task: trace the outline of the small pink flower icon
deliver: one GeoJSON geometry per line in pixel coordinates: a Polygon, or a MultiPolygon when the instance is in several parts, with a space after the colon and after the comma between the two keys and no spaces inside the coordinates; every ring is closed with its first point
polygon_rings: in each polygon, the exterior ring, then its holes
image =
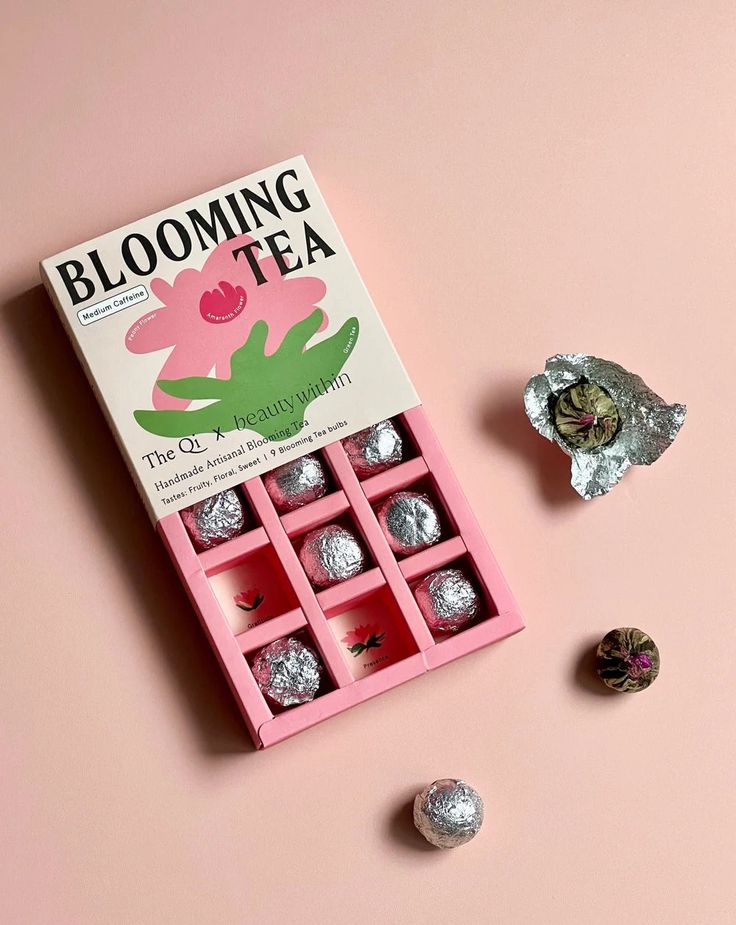
{"type": "Polygon", "coordinates": [[[356,657],[360,655],[365,651],[372,648],[380,648],[385,637],[385,632],[380,632],[380,627],[374,624],[358,626],[346,634],[341,641],[346,644],[349,651],[356,657]]]}
{"type": "Polygon", "coordinates": [[[264,601],[264,595],[256,589],[248,589],[250,590],[240,592],[233,597],[234,603],[241,609],[247,612],[255,611],[264,601]]]}

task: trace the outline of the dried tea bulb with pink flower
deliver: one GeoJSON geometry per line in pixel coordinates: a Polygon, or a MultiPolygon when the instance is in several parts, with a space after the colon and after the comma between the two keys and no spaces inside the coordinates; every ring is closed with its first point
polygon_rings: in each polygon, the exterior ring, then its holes
{"type": "Polygon", "coordinates": [[[582,381],[563,391],[557,398],[554,408],[554,420],[557,431],[564,440],[579,449],[592,449],[609,443],[615,435],[618,427],[619,419],[618,409],[610,395],[605,389],[595,383],[582,381]]]}
{"type": "Polygon", "coordinates": [[[620,692],[637,692],[648,688],[658,676],[660,665],[659,651],[652,638],[638,628],[616,628],[605,635],[598,647],[596,657],[596,669],[600,678],[608,687],[620,692]]]}

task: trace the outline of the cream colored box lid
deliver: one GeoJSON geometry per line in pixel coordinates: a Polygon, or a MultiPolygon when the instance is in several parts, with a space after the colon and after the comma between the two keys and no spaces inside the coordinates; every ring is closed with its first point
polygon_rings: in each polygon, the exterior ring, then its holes
{"type": "Polygon", "coordinates": [[[41,261],[42,276],[103,406],[152,516],[157,519],[420,403],[303,156],[295,157],[41,261]]]}

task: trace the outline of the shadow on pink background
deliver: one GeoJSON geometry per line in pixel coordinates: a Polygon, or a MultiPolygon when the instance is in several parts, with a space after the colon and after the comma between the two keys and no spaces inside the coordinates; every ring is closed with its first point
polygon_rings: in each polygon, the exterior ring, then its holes
{"type": "Polygon", "coordinates": [[[720,925],[733,919],[736,828],[732,643],[735,438],[727,415],[736,328],[733,203],[736,192],[733,152],[736,14],[732,3],[514,3],[296,4],[119,5],[72,0],[63,6],[41,2],[9,10],[2,35],[3,203],[0,350],[3,468],[2,812],[0,885],[5,920],[26,925],[115,923],[386,922],[602,925],[616,909],[645,911],[649,923],[720,925]],[[63,332],[39,286],[37,261],[50,254],[299,152],[305,154],[527,619],[525,633],[376,699],[263,754],[251,753],[228,692],[134,490],[63,332]],[[676,443],[654,466],[629,472],[610,496],[584,504],[569,489],[568,460],[534,434],[522,414],[521,387],[560,350],[599,353],[640,374],[667,400],[688,403],[688,418],[676,443]],[[482,835],[458,852],[424,851],[411,832],[408,801],[418,786],[447,775],[462,776],[481,791],[488,811],[482,835]],[[589,672],[593,641],[620,624],[649,631],[663,653],[661,677],[641,696],[599,694],[589,672]]]}

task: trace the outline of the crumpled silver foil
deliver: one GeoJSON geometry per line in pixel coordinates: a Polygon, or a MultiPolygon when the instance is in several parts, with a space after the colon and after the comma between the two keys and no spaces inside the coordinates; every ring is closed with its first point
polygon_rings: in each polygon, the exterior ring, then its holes
{"type": "Polygon", "coordinates": [[[319,458],[311,453],[276,468],[264,476],[264,485],[274,505],[280,513],[291,511],[324,496],[327,490],[327,477],[323,466],[319,458]]]}
{"type": "Polygon", "coordinates": [[[430,630],[434,632],[455,632],[463,628],[478,615],[480,604],[478,593],[473,585],[458,568],[446,568],[430,573],[413,590],[420,610],[430,630]]]}
{"type": "Polygon", "coordinates": [[[442,779],[434,782],[415,798],[413,810],[414,823],[419,832],[432,844],[440,848],[453,848],[464,844],[473,839],[482,826],[484,814],[483,801],[479,794],[470,786],[462,780],[442,779]]]}
{"type": "Polygon", "coordinates": [[[582,354],[560,354],[547,359],[544,373],[533,377],[525,388],[524,399],[527,416],[537,431],[547,439],[554,442],[572,458],[571,485],[586,500],[606,493],[619,482],[628,468],[633,465],[652,465],[674,440],[685,419],[686,407],[680,404],[669,405],[646,385],[641,378],[613,362],[582,354]],[[619,418],[616,434],[607,444],[592,449],[575,448],[559,434],[554,423],[554,403],[559,393],[582,380],[597,384],[607,391],[617,406],[619,418]]]}
{"type": "Polygon", "coordinates": [[[236,491],[231,489],[219,493],[195,504],[181,511],[181,518],[197,549],[204,550],[214,547],[241,534],[246,524],[246,517],[243,505],[236,491]]]}
{"type": "Polygon", "coordinates": [[[391,495],[382,503],[377,512],[377,519],[392,551],[402,555],[409,555],[420,551],[434,544],[441,538],[441,527],[439,517],[435,506],[427,495],[409,491],[400,491],[391,495]]]}
{"type": "Polygon", "coordinates": [[[305,538],[299,553],[299,559],[311,583],[317,587],[324,588],[348,579],[362,572],[365,566],[365,558],[362,547],[352,532],[341,526],[334,524],[312,530],[305,538]]]}
{"type": "Polygon", "coordinates": [[[314,652],[295,637],[287,637],[272,642],[261,650],[254,661],[252,670],[257,683],[264,695],[274,702],[285,707],[303,703],[313,700],[319,688],[322,665],[314,652]]]}
{"type": "Polygon", "coordinates": [[[343,439],[342,445],[356,474],[361,477],[377,474],[401,462],[403,457],[403,444],[401,435],[391,420],[385,420],[343,439]]]}

